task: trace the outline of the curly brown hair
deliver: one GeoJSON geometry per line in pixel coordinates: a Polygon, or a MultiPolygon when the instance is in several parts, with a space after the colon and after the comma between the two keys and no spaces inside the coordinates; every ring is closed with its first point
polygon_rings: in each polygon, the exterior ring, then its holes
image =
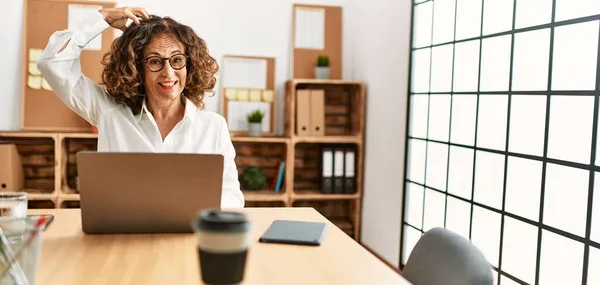
{"type": "Polygon", "coordinates": [[[140,21],[140,25],[133,24],[126,29],[121,36],[113,41],[110,50],[103,57],[102,63],[104,67],[102,73],[102,82],[107,92],[116,102],[130,107],[135,115],[139,113],[145,96],[143,53],[145,48],[156,35],[173,35],[182,43],[189,58],[186,65],[187,71],[187,77],[183,94],[200,108],[204,107],[203,100],[205,93],[212,91],[216,83],[215,73],[219,70],[218,64],[214,58],[209,55],[208,49],[205,41],[198,36],[190,27],[177,22],[169,17],[161,17],[152,14],[148,20],[140,21]]]}

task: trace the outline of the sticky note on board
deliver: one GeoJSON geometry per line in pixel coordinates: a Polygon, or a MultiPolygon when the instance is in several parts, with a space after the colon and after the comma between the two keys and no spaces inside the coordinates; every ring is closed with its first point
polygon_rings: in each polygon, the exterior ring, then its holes
{"type": "Polygon", "coordinates": [[[41,75],[41,73],[37,67],[37,63],[33,62],[31,63],[29,63],[28,70],[29,74],[34,75],[41,75]]]}
{"type": "Polygon", "coordinates": [[[38,90],[41,89],[42,79],[42,78],[43,77],[39,76],[30,75],[28,78],[28,82],[27,84],[29,88],[36,89],[38,90]]]}
{"type": "Polygon", "coordinates": [[[52,88],[51,87],[45,79],[45,78],[42,77],[42,83],[41,85],[42,89],[50,91],[52,91],[52,88]]]}
{"type": "Polygon", "coordinates": [[[239,89],[237,95],[237,100],[242,101],[248,101],[249,97],[248,90],[246,89],[239,89]]]}
{"type": "Polygon", "coordinates": [[[40,49],[30,49],[29,52],[29,62],[37,62],[41,56],[42,52],[42,50],[40,49]]]}
{"type": "Polygon", "coordinates": [[[250,93],[250,101],[261,101],[261,91],[259,90],[251,90],[250,93]]]}
{"type": "Polygon", "coordinates": [[[237,96],[238,90],[234,88],[226,88],[225,91],[225,97],[229,100],[236,100],[237,96]]]}
{"type": "Polygon", "coordinates": [[[273,90],[263,90],[262,94],[263,100],[264,101],[268,102],[272,102],[273,101],[273,97],[274,95],[273,90]]]}

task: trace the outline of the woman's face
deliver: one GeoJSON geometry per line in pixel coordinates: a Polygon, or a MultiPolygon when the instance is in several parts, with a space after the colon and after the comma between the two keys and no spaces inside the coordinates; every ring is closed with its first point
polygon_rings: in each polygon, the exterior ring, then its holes
{"type": "Polygon", "coordinates": [[[171,99],[178,98],[184,89],[186,81],[186,68],[185,64],[187,60],[183,46],[173,35],[161,35],[153,38],[144,50],[145,67],[144,71],[146,95],[155,99],[171,99]]]}

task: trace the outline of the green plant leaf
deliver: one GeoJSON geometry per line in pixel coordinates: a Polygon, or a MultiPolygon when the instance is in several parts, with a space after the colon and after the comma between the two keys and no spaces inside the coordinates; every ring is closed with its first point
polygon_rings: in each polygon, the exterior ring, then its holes
{"type": "Polygon", "coordinates": [[[258,166],[249,166],[244,169],[240,177],[240,182],[245,190],[259,190],[263,189],[267,181],[265,172],[263,168],[258,166]]]}
{"type": "Polygon", "coordinates": [[[253,123],[261,123],[264,116],[264,114],[261,110],[257,109],[247,115],[247,118],[248,122],[253,123]]]}
{"type": "Polygon", "coordinates": [[[317,59],[317,66],[320,67],[328,67],[329,65],[329,57],[325,55],[319,55],[317,59]]]}

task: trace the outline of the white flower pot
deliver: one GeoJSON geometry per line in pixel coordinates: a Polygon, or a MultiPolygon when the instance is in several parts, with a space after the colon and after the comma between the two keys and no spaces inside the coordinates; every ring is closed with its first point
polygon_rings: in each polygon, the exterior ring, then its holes
{"type": "Polygon", "coordinates": [[[329,79],[329,67],[316,67],[315,70],[315,75],[316,79],[329,79]]]}
{"type": "Polygon", "coordinates": [[[260,123],[249,123],[248,126],[248,130],[249,136],[257,137],[261,135],[262,129],[262,124],[260,123]]]}

